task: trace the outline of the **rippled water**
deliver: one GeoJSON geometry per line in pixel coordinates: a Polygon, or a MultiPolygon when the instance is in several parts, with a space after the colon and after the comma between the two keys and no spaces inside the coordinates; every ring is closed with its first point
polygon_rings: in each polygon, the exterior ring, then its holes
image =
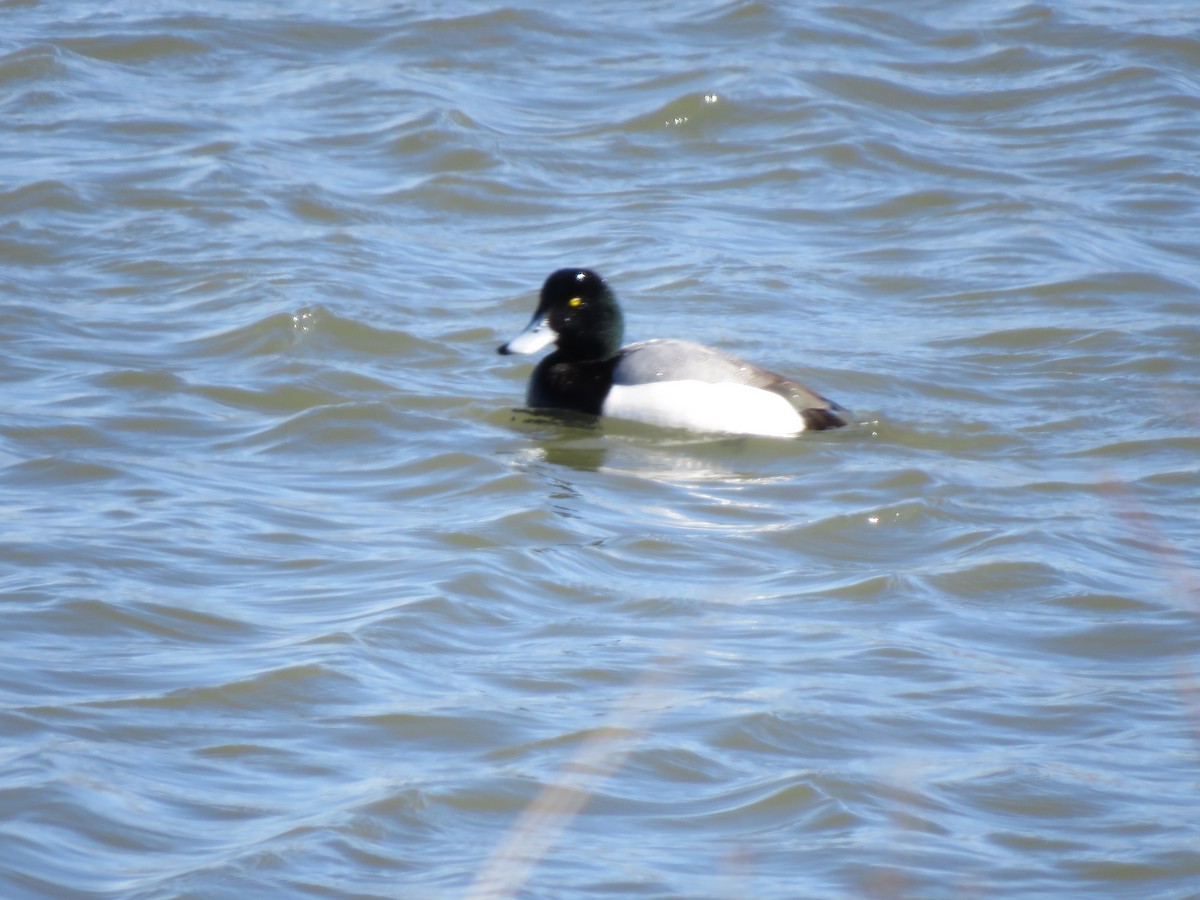
{"type": "Polygon", "coordinates": [[[0,3],[0,381],[0,586],[0,892],[6,897],[467,897],[1192,896],[1200,883],[1197,501],[1200,496],[1200,13],[1191,2],[765,4],[753,2],[611,3],[590,7],[348,2],[311,12],[265,0],[195,9],[164,3],[0,3]],[[789,441],[718,438],[533,416],[518,409],[530,364],[493,351],[527,321],[542,278],[562,264],[601,270],[625,301],[630,339],[669,335],[714,343],[808,382],[854,410],[855,427],[789,441]]]}

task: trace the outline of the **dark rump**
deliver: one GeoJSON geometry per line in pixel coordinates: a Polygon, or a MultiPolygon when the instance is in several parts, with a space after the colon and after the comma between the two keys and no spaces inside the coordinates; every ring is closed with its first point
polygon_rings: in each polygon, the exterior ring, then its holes
{"type": "Polygon", "coordinates": [[[806,428],[812,430],[823,430],[845,426],[846,422],[830,409],[816,408],[810,408],[799,411],[806,425],[806,428]]]}

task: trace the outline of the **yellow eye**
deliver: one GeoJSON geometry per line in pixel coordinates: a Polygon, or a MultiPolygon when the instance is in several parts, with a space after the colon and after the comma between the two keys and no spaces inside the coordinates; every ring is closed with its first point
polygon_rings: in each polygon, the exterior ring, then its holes
{"type": "Polygon", "coordinates": [[[579,297],[574,297],[568,300],[568,306],[572,308],[577,308],[583,305],[583,300],[579,297]]]}

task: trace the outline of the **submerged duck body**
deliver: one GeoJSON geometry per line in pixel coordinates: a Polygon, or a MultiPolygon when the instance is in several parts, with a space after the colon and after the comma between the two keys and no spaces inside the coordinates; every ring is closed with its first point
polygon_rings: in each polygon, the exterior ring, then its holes
{"type": "Polygon", "coordinates": [[[808,430],[820,430],[844,426],[843,408],[792,380],[711,347],[683,340],[664,339],[643,341],[623,347],[623,316],[612,291],[600,276],[588,269],[560,269],[546,278],[533,319],[521,334],[499,348],[499,353],[533,353],[553,343],[557,348],[535,366],[525,399],[528,407],[568,410],[696,431],[786,437],[808,430]]]}

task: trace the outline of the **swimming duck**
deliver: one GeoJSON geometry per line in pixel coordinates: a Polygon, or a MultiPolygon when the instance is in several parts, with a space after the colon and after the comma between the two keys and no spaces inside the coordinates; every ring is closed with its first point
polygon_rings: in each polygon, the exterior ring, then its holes
{"type": "Polygon", "coordinates": [[[530,354],[554,343],[557,349],[538,363],[528,385],[526,403],[529,407],[568,410],[696,431],[782,437],[843,426],[845,408],[791,380],[712,347],[677,339],[646,340],[623,347],[623,315],[612,290],[598,274],[588,269],[565,268],[550,274],[542,287],[539,303],[528,326],[517,337],[497,348],[500,354],[530,354]]]}

